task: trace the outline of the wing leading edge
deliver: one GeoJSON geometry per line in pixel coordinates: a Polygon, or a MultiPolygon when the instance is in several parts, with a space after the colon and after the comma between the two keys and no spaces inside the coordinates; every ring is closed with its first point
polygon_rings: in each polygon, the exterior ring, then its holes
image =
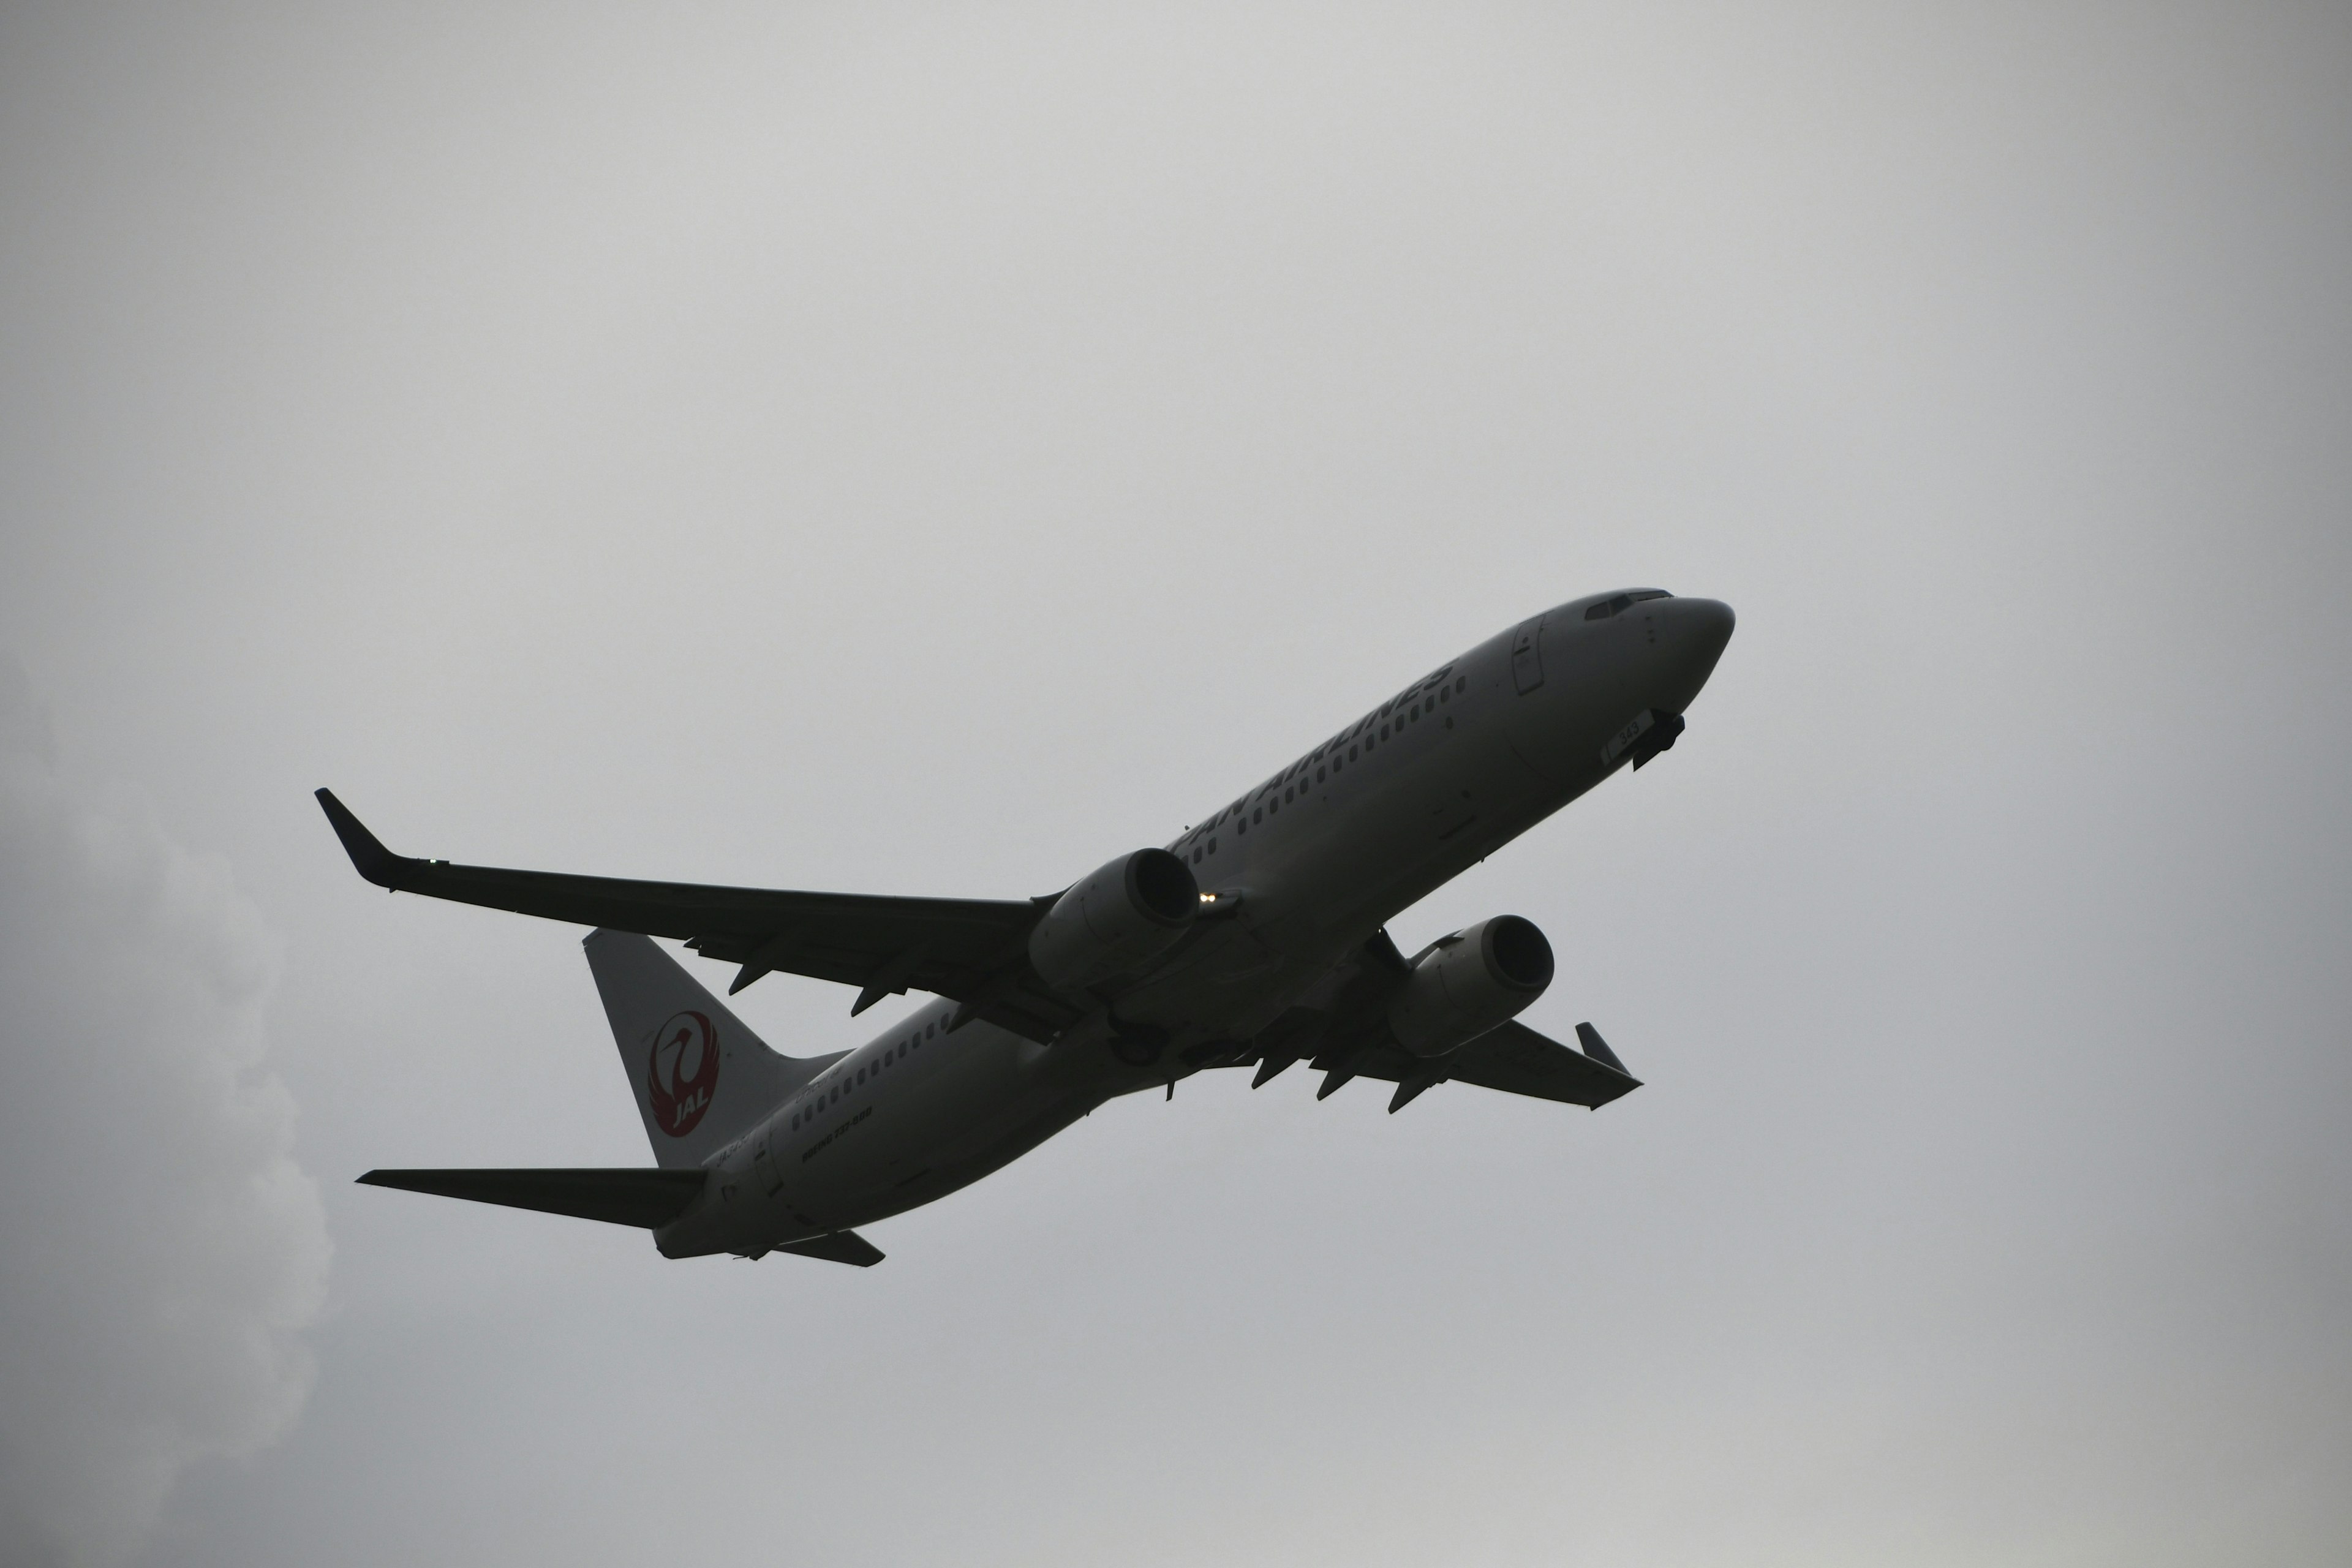
{"type": "Polygon", "coordinates": [[[454,864],[393,854],[326,788],[316,796],[362,879],[390,889],[579,924],[678,940],[708,957],[741,965],[730,995],[769,972],[785,972],[860,987],[856,1012],[889,994],[919,989],[962,1003],[977,1016],[1043,1042],[1076,1019],[1076,1009],[1038,982],[1026,959],[1027,937],[1045,907],[1036,900],[967,900],[811,892],[614,879],[454,864]]]}

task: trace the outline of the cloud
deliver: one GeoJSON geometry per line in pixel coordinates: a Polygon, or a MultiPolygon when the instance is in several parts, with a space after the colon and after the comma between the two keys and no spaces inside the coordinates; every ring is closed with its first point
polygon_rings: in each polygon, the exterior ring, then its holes
{"type": "Polygon", "coordinates": [[[116,795],[92,799],[60,776],[46,722],[16,663],[0,658],[0,1564],[110,1563],[137,1547],[182,1472],[199,1458],[248,1455],[282,1435],[299,1414],[314,1375],[302,1333],[322,1304],[330,1247],[318,1189],[291,1159],[295,1103],[267,1065],[264,1015],[277,964],[274,942],[222,859],[180,849],[138,802],[116,795]]]}

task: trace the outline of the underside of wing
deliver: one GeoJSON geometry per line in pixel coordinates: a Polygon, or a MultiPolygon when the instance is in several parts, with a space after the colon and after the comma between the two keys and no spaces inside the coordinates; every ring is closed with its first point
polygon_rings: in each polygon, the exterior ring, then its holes
{"type": "Polygon", "coordinates": [[[1350,1076],[1425,1087],[1449,1081],[1596,1109],[1640,1087],[1640,1079],[1514,1021],[1504,1024],[1442,1058],[1423,1059],[1393,1045],[1368,1044],[1348,1053],[1333,1052],[1317,1058],[1312,1065],[1326,1071],[1340,1070],[1350,1076]]]}
{"type": "Polygon", "coordinates": [[[1619,1068],[1514,1021],[1503,1025],[1461,1047],[1447,1064],[1447,1077],[1453,1081],[1596,1109],[1640,1087],[1640,1082],[1619,1068]]]}
{"type": "Polygon", "coordinates": [[[857,1012],[887,994],[927,991],[970,1005],[972,1015],[1043,1041],[1076,1020],[1077,1009],[1037,980],[1026,959],[1026,940],[1045,907],[1034,900],[965,900],[795,891],[639,880],[451,864],[393,854],[327,789],[317,796],[362,877],[386,889],[554,920],[681,941],[707,957],[741,965],[730,994],[771,972],[791,973],[860,987],[857,1012]]]}

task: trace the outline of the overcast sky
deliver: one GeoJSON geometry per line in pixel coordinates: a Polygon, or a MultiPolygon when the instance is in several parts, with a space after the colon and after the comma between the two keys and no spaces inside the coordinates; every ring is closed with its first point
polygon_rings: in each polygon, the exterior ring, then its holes
{"type": "MultiPolygon", "coordinates": [[[[2236,5],[1878,6],[26,7],[0,14],[0,1564],[122,1568],[760,1561],[845,1564],[2309,1564],[2352,1552],[2352,11],[2236,5]],[[649,1159],[572,928],[378,893],[352,875],[308,794],[331,784],[398,850],[494,863],[813,889],[1019,898],[1175,832],[1402,682],[1549,604],[1644,583],[1729,600],[1740,626],[1685,737],[1392,922],[1407,949],[1491,912],[1534,918],[1561,960],[1534,1026],[1595,1021],[1648,1087],[1598,1114],[1450,1086],[1389,1118],[1383,1092],[1220,1073],[1108,1108],[996,1177],[870,1232],[887,1264],[660,1259],[641,1233],[352,1186],[372,1165],[641,1164],[649,1159]]],[[[821,1053],[866,1037],[842,988],[775,975],[737,1003],[779,1049],[821,1053]]]]}

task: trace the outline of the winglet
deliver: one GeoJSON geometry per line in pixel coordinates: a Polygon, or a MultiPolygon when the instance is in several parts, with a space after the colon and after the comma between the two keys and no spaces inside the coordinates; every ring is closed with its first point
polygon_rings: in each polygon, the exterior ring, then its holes
{"type": "Polygon", "coordinates": [[[1584,1055],[1622,1074],[1627,1073],[1623,1064],[1589,1022],[1578,1024],[1576,1032],[1584,1055]]]}
{"type": "Polygon", "coordinates": [[[331,826],[360,875],[367,881],[389,889],[398,889],[403,879],[401,872],[415,861],[389,851],[327,788],[314,792],[331,826]]]}

